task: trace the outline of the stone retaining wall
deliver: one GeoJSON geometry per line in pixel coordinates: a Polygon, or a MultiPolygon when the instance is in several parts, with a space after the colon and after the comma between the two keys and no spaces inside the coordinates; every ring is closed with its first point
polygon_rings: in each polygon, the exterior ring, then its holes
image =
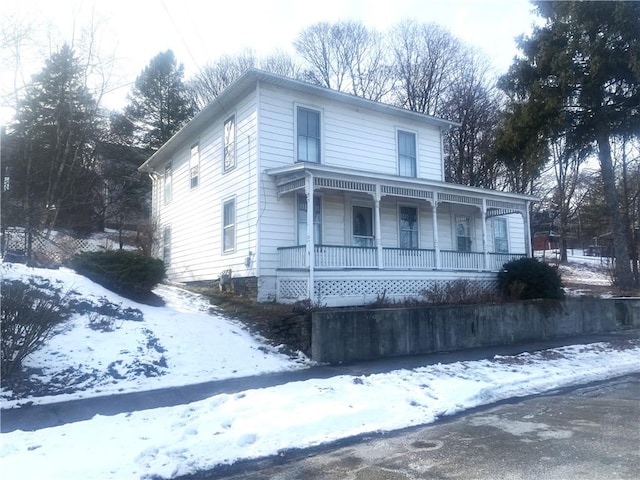
{"type": "Polygon", "coordinates": [[[541,300],[517,303],[486,305],[424,307],[368,310],[358,309],[341,309],[313,312],[311,330],[311,355],[314,361],[332,363],[349,362],[383,357],[429,353],[495,345],[503,345],[583,334],[608,332],[640,327],[640,299],[603,299],[585,298],[560,301],[541,300]]]}

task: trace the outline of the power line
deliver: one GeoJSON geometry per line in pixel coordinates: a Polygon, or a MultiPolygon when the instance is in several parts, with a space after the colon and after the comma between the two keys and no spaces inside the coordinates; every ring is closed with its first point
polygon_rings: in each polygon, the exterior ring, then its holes
{"type": "Polygon", "coordinates": [[[196,67],[199,71],[201,68],[195,57],[191,51],[187,42],[186,41],[173,17],[169,11],[167,6],[165,0],[161,0],[161,2],[167,15],[171,21],[175,30],[183,44],[196,67]]]}

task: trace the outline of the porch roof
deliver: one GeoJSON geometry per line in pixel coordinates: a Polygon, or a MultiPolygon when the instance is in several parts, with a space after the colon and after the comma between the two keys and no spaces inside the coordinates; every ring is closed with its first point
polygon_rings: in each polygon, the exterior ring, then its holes
{"type": "Polygon", "coordinates": [[[300,162],[290,165],[267,170],[266,173],[275,179],[279,197],[287,193],[304,189],[306,178],[312,177],[314,188],[319,189],[323,188],[364,193],[374,196],[379,192],[380,197],[393,196],[425,200],[431,203],[442,202],[472,205],[482,208],[483,198],[490,216],[521,212],[527,208],[527,202],[539,201],[538,197],[467,186],[432,180],[381,174],[339,167],[310,163],[300,162]]]}

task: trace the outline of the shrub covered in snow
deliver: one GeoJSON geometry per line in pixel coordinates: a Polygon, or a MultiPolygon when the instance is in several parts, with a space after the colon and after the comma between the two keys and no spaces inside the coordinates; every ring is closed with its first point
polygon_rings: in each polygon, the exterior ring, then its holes
{"type": "Polygon", "coordinates": [[[3,384],[15,372],[19,370],[25,357],[34,352],[48,337],[54,326],[69,316],[63,297],[58,293],[51,294],[34,286],[15,280],[2,282],[1,323],[1,375],[3,384]]]}
{"type": "Polygon", "coordinates": [[[71,260],[71,266],[79,273],[107,288],[129,298],[140,298],[151,293],[152,289],[165,278],[165,267],[161,260],[152,258],[133,251],[114,250],[99,252],[88,252],[77,255],[71,260]]]}
{"type": "Polygon", "coordinates": [[[505,264],[503,270],[498,273],[498,285],[500,290],[507,299],[516,300],[524,300],[544,298],[549,299],[564,299],[565,295],[562,285],[561,278],[557,269],[543,262],[539,261],[535,258],[521,258],[505,264]]]}

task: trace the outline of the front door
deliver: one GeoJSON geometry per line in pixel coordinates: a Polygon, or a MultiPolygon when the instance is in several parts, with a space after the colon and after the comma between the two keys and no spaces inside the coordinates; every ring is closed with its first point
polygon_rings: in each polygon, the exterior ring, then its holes
{"type": "Polygon", "coordinates": [[[374,245],[373,228],[373,210],[371,207],[353,206],[353,246],[370,247],[374,245]]]}

